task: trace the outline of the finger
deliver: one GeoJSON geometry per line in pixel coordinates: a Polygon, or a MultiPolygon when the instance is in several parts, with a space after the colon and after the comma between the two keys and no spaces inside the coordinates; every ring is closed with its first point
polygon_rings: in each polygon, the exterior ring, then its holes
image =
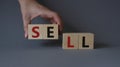
{"type": "Polygon", "coordinates": [[[61,19],[59,15],[55,14],[53,17],[53,21],[51,21],[57,24],[58,24],[60,31],[64,30],[63,29],[63,25],[61,19]]]}
{"type": "Polygon", "coordinates": [[[24,35],[26,39],[28,36],[28,24],[30,23],[30,19],[23,19],[24,31],[24,35]]]}

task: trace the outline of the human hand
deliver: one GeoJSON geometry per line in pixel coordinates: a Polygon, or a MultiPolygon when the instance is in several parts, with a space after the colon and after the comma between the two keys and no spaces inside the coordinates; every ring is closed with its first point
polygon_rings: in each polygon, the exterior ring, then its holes
{"type": "Polygon", "coordinates": [[[30,24],[32,19],[33,19],[39,16],[43,18],[48,20],[54,24],[58,24],[59,26],[59,30],[62,31],[63,27],[62,26],[62,22],[60,17],[56,12],[52,11],[45,7],[41,5],[35,0],[19,0],[20,5],[22,14],[24,28],[25,36],[26,39],[28,35],[28,24],[30,24]]]}

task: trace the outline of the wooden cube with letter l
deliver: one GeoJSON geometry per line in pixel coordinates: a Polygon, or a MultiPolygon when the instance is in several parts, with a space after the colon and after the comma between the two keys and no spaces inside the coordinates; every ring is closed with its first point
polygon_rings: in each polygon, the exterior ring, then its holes
{"type": "Polygon", "coordinates": [[[94,34],[92,33],[79,33],[79,49],[94,49],[94,34]]]}
{"type": "Polygon", "coordinates": [[[28,27],[28,39],[58,39],[58,25],[56,24],[29,24],[28,27]]]}
{"type": "Polygon", "coordinates": [[[78,43],[79,45],[78,38],[79,40],[78,34],[74,33],[64,33],[63,35],[62,48],[65,49],[78,49],[78,43]]]}

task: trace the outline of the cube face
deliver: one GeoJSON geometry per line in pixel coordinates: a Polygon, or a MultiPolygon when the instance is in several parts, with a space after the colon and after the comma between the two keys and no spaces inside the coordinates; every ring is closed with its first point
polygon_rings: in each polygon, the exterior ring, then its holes
{"type": "Polygon", "coordinates": [[[78,49],[78,43],[79,45],[78,39],[78,37],[79,39],[78,34],[74,33],[64,33],[63,35],[63,39],[62,48],[65,49],[78,49]]]}
{"type": "Polygon", "coordinates": [[[58,25],[56,24],[29,24],[28,27],[28,39],[58,39],[58,25]]]}
{"type": "Polygon", "coordinates": [[[28,39],[43,39],[42,34],[44,33],[42,32],[43,30],[42,31],[43,26],[44,25],[34,24],[29,24],[28,27],[28,39]],[[34,29],[35,32],[33,32],[34,29]],[[39,32],[40,32],[40,33],[39,34],[39,32]]]}
{"type": "Polygon", "coordinates": [[[94,34],[90,33],[79,33],[79,49],[94,49],[94,34]]]}
{"type": "Polygon", "coordinates": [[[43,27],[43,32],[42,30],[43,34],[43,38],[46,39],[58,39],[58,25],[56,24],[44,24],[43,27]]]}

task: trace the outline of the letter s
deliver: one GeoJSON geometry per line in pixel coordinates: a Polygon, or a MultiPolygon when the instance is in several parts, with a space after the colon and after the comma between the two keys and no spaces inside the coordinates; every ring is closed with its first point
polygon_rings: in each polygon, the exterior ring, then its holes
{"type": "Polygon", "coordinates": [[[40,26],[36,26],[32,28],[32,32],[33,32],[37,35],[32,35],[33,38],[36,38],[40,36],[39,31],[35,30],[40,28],[38,27],[40,26]]]}

